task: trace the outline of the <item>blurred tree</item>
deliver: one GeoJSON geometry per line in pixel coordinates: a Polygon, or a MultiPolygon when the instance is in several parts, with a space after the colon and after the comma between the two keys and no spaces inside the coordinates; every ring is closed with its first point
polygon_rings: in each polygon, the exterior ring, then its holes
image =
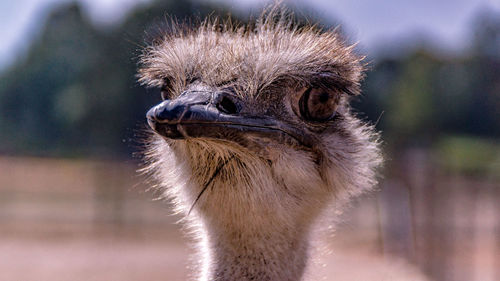
{"type": "Polygon", "coordinates": [[[387,116],[387,125],[390,132],[396,133],[400,137],[404,136],[409,139],[414,139],[415,136],[420,136],[420,138],[433,135],[437,131],[440,122],[436,113],[435,98],[435,94],[433,91],[433,78],[439,63],[425,52],[417,52],[403,63],[403,67],[400,78],[395,84],[394,91],[389,99],[386,99],[387,109],[391,114],[387,116]]]}
{"type": "Polygon", "coordinates": [[[166,14],[182,20],[196,13],[201,18],[217,9],[208,5],[187,1],[159,1],[134,11],[129,15],[123,24],[108,30],[96,29],[83,14],[78,4],[72,4],[59,7],[50,14],[40,37],[33,43],[25,60],[15,65],[0,76],[0,110],[2,117],[0,121],[0,151],[6,152],[13,151],[40,154],[76,155],[89,154],[104,156],[128,155],[134,148],[132,144],[120,145],[123,140],[128,141],[144,122],[144,114],[159,96],[144,94],[145,90],[135,82],[137,59],[143,46],[147,44],[144,38],[153,38],[158,35],[162,25],[167,24],[166,14]]]}
{"type": "Polygon", "coordinates": [[[413,144],[427,145],[437,138],[449,135],[467,135],[492,138],[500,138],[500,14],[495,14],[489,11],[483,11],[477,15],[477,19],[473,25],[473,33],[470,51],[460,56],[439,57],[434,51],[424,48],[417,48],[401,58],[378,58],[368,73],[364,86],[364,95],[359,103],[354,105],[366,114],[374,123],[381,116],[378,126],[383,131],[386,141],[394,146],[413,144]]]}
{"type": "MultiPolygon", "coordinates": [[[[135,74],[141,49],[167,29],[170,17],[182,21],[195,15],[200,19],[208,15],[227,15],[226,10],[197,2],[168,0],[155,2],[132,11],[120,25],[105,29],[96,28],[82,12],[78,4],[61,5],[50,14],[39,37],[33,42],[26,58],[0,75],[0,152],[57,155],[125,156],[135,149],[128,139],[138,139],[132,136],[144,126],[144,112],[159,99],[158,93],[150,94],[136,83],[135,74]]],[[[426,145],[443,134],[500,137],[500,15],[489,11],[480,12],[472,25],[473,34],[469,53],[458,56],[445,58],[426,48],[418,48],[406,55],[389,58],[376,58],[363,86],[364,95],[353,105],[374,122],[381,118],[377,125],[384,133],[384,140],[394,146],[413,144],[426,145]]],[[[310,21],[304,13],[300,13],[303,20],[310,21]]]]}
{"type": "MultiPolygon", "coordinates": [[[[78,6],[72,5],[55,12],[50,16],[40,37],[33,45],[25,61],[16,65],[1,78],[0,99],[2,139],[17,148],[22,148],[28,150],[51,147],[57,147],[59,141],[66,138],[77,137],[71,135],[63,136],[66,132],[63,123],[67,116],[60,116],[60,109],[62,92],[66,92],[71,88],[76,89],[79,85],[80,77],[86,73],[92,71],[92,67],[98,60],[100,36],[88,23],[83,17],[78,6]]],[[[84,119],[86,113],[81,110],[75,109],[79,114],[78,119],[84,119]]],[[[76,97],[85,104],[87,97],[76,97]]]]}
{"type": "Polygon", "coordinates": [[[500,13],[489,10],[482,10],[477,16],[473,26],[473,39],[471,56],[466,63],[466,66],[469,71],[469,75],[472,79],[469,90],[471,95],[471,101],[468,114],[471,118],[468,124],[470,129],[469,133],[490,136],[500,137],[500,13]]]}

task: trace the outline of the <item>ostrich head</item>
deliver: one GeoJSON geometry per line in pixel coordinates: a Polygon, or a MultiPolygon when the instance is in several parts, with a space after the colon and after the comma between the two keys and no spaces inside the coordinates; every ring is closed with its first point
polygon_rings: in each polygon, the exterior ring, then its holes
{"type": "Polygon", "coordinates": [[[203,258],[200,273],[201,280],[300,280],[306,265],[310,232],[321,213],[337,200],[343,200],[373,187],[376,182],[374,169],[381,163],[376,132],[351,114],[349,99],[358,94],[363,70],[361,59],[336,31],[320,31],[314,27],[298,27],[280,13],[273,11],[264,15],[253,25],[245,27],[222,23],[206,22],[196,29],[184,30],[166,35],[147,49],[143,55],[139,72],[140,82],[146,85],[161,88],[163,101],[147,112],[147,120],[154,133],[149,142],[146,157],[150,164],[150,170],[167,196],[174,201],[178,211],[186,216],[188,222],[200,236],[200,247],[203,258]]]}

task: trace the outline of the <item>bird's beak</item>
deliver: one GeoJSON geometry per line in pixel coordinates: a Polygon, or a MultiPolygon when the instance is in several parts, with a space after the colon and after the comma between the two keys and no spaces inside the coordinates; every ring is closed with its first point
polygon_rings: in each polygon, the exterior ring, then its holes
{"type": "Polygon", "coordinates": [[[234,95],[226,92],[194,91],[183,92],[178,98],[171,100],[166,100],[150,109],[147,114],[147,120],[150,127],[157,133],[164,137],[171,139],[202,138],[209,138],[227,140],[231,140],[241,134],[272,138],[282,142],[295,142],[309,147],[313,146],[313,140],[306,137],[297,129],[275,119],[263,116],[253,116],[244,109],[244,102],[234,95]]]}

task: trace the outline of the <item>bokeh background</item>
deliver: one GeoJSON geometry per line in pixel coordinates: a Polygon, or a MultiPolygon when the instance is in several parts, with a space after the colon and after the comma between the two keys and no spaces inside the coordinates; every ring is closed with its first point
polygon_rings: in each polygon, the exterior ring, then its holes
{"type": "MultiPolygon", "coordinates": [[[[153,200],[156,196],[136,171],[139,166],[140,135],[145,126],[145,111],[160,100],[158,90],[141,88],[134,76],[141,49],[170,19],[201,18],[208,14],[227,16],[246,21],[250,14],[256,15],[265,1],[225,0],[201,1],[105,0],[18,0],[0,2],[0,203],[0,280],[185,280],[189,270],[186,266],[189,250],[167,202],[153,200]]],[[[363,85],[364,95],[353,103],[362,117],[376,125],[382,133],[387,161],[378,192],[359,198],[343,216],[334,237],[325,240],[331,253],[314,260],[308,275],[311,280],[500,280],[500,3],[495,0],[390,1],[298,0],[284,2],[303,19],[320,22],[325,28],[339,25],[351,43],[359,41],[358,51],[367,56],[370,67],[363,85]]]]}

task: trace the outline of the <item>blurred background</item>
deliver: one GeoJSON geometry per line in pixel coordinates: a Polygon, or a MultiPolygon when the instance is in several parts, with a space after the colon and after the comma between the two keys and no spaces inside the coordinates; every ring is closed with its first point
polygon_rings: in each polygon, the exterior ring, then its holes
{"type": "MultiPolygon", "coordinates": [[[[145,112],[160,99],[157,90],[140,88],[134,77],[141,49],[172,16],[178,19],[201,18],[208,14],[227,16],[246,21],[250,15],[257,15],[265,1],[235,0],[190,1],[116,0],[19,0],[0,2],[0,218],[0,280],[185,280],[189,270],[186,266],[189,250],[168,204],[154,199],[158,195],[147,191],[148,185],[136,171],[139,166],[140,135],[145,126],[145,112]]],[[[500,280],[500,2],[493,0],[390,1],[298,0],[284,2],[303,19],[320,23],[326,28],[339,25],[351,42],[359,41],[358,51],[367,56],[370,67],[363,85],[364,95],[353,103],[360,115],[381,130],[387,162],[378,192],[359,198],[345,214],[334,237],[327,241],[331,252],[314,261],[309,274],[311,280],[500,280]]]]}

